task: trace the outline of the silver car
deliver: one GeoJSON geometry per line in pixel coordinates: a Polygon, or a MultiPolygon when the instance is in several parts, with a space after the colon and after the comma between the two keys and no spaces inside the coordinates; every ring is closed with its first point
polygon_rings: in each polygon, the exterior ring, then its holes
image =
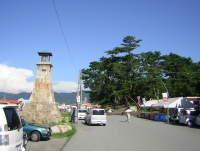
{"type": "Polygon", "coordinates": [[[196,121],[198,116],[200,113],[200,111],[196,110],[188,110],[190,111],[186,110],[182,110],[180,115],[179,118],[179,123],[186,124],[190,127],[194,125],[196,125],[196,121]]]}

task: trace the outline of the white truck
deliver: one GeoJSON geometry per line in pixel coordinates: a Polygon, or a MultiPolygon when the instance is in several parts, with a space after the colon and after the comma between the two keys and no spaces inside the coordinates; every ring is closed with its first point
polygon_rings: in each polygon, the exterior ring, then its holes
{"type": "Polygon", "coordinates": [[[90,109],[87,113],[85,117],[85,124],[89,124],[90,125],[94,124],[98,124],[106,126],[107,122],[107,117],[104,109],[94,108],[95,109],[90,109]]]}

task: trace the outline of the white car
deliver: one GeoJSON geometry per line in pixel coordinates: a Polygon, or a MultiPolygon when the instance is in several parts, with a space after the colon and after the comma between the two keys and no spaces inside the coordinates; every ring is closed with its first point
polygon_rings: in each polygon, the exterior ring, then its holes
{"type": "Polygon", "coordinates": [[[27,140],[24,141],[23,129],[20,116],[19,115],[16,110],[18,107],[18,106],[14,104],[4,103],[0,103],[0,151],[25,151],[25,147],[27,144],[27,140]]]}
{"type": "Polygon", "coordinates": [[[87,109],[79,109],[78,112],[78,119],[85,119],[86,113],[87,113],[87,109]]]}

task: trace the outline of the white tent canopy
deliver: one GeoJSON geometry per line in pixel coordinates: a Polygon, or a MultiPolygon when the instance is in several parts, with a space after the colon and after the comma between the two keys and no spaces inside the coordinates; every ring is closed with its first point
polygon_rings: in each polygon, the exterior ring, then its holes
{"type": "MultiPolygon", "coordinates": [[[[175,98],[169,98],[168,101],[168,107],[171,108],[194,108],[195,106],[195,105],[185,98],[183,97],[179,97],[175,98]]],[[[159,100],[159,103],[156,104],[152,107],[159,108],[164,108],[163,100],[159,100]]]]}
{"type": "Polygon", "coordinates": [[[158,104],[158,100],[150,100],[148,101],[140,106],[140,107],[145,108],[150,108],[157,104],[158,104]]]}

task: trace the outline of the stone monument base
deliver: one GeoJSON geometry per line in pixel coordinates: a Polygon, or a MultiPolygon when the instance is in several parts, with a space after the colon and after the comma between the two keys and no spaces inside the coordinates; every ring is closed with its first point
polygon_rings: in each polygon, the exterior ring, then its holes
{"type": "Polygon", "coordinates": [[[51,122],[57,123],[62,121],[62,118],[60,112],[58,108],[58,103],[54,102],[44,102],[28,101],[30,102],[26,102],[22,112],[22,116],[26,119],[28,119],[35,122],[40,123],[53,123],[51,122]]]}

